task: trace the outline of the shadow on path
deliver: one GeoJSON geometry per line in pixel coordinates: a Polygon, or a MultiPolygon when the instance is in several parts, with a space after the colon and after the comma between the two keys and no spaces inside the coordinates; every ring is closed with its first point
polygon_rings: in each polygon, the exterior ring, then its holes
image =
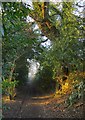
{"type": "Polygon", "coordinates": [[[21,87],[17,89],[17,95],[15,99],[15,100],[8,101],[3,104],[7,105],[5,106],[10,108],[8,109],[3,110],[3,118],[30,118],[28,119],[33,118],[82,118],[83,116],[83,106],[77,107],[78,108],[74,107],[70,108],[69,109],[65,107],[64,101],[66,98],[66,96],[58,97],[53,97],[52,94],[50,95],[46,95],[48,96],[47,98],[49,99],[46,99],[46,96],[42,95],[41,95],[38,93],[37,93],[36,89],[33,89],[33,86],[31,87],[23,85],[22,87],[21,85],[21,87]],[[39,98],[43,98],[44,99],[39,99],[39,98]],[[51,95],[52,97],[50,97],[51,95]]]}

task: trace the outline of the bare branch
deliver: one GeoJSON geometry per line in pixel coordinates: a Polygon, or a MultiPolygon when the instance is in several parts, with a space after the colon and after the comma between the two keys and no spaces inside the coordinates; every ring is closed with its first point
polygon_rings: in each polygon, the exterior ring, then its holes
{"type": "Polygon", "coordinates": [[[50,39],[45,39],[47,40],[41,41],[38,45],[39,47],[41,43],[44,43],[48,41],[50,39]]]}
{"type": "Polygon", "coordinates": [[[85,7],[85,5],[80,5],[77,3],[76,5],[79,7],[85,7]]]}

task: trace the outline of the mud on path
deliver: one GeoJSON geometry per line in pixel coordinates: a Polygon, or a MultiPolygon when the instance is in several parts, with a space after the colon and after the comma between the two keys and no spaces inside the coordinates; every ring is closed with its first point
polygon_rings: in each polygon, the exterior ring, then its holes
{"type": "MultiPolygon", "coordinates": [[[[28,87],[24,86],[26,87],[23,86],[23,90],[22,87],[18,92],[16,97],[15,100],[13,100],[9,101],[9,100],[4,102],[5,106],[6,104],[6,109],[4,110],[3,108],[3,118],[83,118],[84,112],[83,114],[84,109],[83,111],[83,105],[75,105],[75,106],[70,108],[66,108],[66,106],[64,102],[66,98],[66,96],[60,96],[54,97],[53,94],[51,95],[46,96],[38,97],[39,96],[37,93],[35,97],[33,97],[33,93],[37,91],[35,90],[29,89],[28,91],[28,87]],[[76,107],[77,106],[79,107],[76,107]]],[[[79,102],[78,104],[80,104],[79,102]]]]}

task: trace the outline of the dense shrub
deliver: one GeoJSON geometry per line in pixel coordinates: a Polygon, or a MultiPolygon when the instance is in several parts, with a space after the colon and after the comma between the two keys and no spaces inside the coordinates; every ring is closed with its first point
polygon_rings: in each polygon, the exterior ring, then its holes
{"type": "Polygon", "coordinates": [[[83,81],[79,82],[79,83],[74,85],[74,87],[73,85],[74,89],[69,96],[66,101],[67,105],[70,106],[77,102],[79,101],[77,100],[81,100],[79,99],[83,100],[85,89],[85,83],[83,81]]]}
{"type": "Polygon", "coordinates": [[[9,96],[11,100],[12,99],[13,99],[16,93],[15,90],[15,88],[18,83],[18,81],[14,80],[15,81],[10,81],[9,83],[8,79],[4,80],[2,82],[2,94],[5,95],[9,96]]]}
{"type": "Polygon", "coordinates": [[[39,89],[39,91],[45,92],[49,92],[54,90],[55,88],[56,83],[54,79],[53,81],[53,72],[51,66],[45,65],[47,66],[43,66],[43,68],[39,70],[37,74],[36,75],[35,81],[38,89],[39,89]]]}

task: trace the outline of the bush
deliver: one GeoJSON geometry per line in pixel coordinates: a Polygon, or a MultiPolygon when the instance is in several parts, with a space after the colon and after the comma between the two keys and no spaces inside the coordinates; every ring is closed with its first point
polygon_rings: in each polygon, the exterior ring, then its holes
{"type": "Polygon", "coordinates": [[[6,79],[2,81],[2,94],[4,94],[10,97],[10,99],[13,99],[16,93],[15,90],[15,88],[18,83],[19,82],[15,80],[10,82],[9,83],[8,79],[6,79]]]}
{"type": "Polygon", "coordinates": [[[82,80],[81,82],[75,85],[74,86],[74,90],[70,95],[66,101],[67,105],[70,106],[77,102],[78,100],[83,99],[83,95],[85,94],[83,94],[85,91],[85,85],[82,80]]]}
{"type": "Polygon", "coordinates": [[[53,74],[52,67],[47,65],[43,66],[43,68],[41,70],[40,69],[36,75],[35,81],[38,89],[41,91],[45,92],[49,92],[53,90],[54,89],[56,84],[54,80],[53,79],[53,74]]]}

